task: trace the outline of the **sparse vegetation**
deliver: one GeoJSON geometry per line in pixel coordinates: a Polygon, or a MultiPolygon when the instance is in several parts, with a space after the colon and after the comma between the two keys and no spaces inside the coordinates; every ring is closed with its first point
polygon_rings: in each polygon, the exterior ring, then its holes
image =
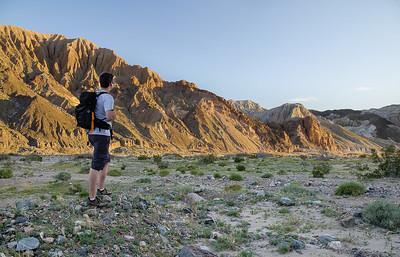
{"type": "Polygon", "coordinates": [[[400,206],[383,200],[379,200],[370,204],[364,208],[362,217],[366,222],[376,226],[392,230],[400,229],[400,206]]]}
{"type": "Polygon", "coordinates": [[[30,162],[28,161],[36,161],[41,162],[43,158],[41,156],[37,155],[29,155],[22,159],[22,160],[30,162]]]}
{"type": "Polygon", "coordinates": [[[139,178],[141,179],[137,179],[136,182],[139,183],[151,183],[151,179],[149,178],[139,178]]]}
{"type": "Polygon", "coordinates": [[[5,167],[1,169],[0,170],[0,177],[1,179],[5,179],[13,177],[13,172],[11,168],[12,167],[5,167]]]}
{"type": "Polygon", "coordinates": [[[136,158],[139,160],[145,160],[149,159],[149,157],[145,155],[140,155],[136,158]]]}
{"type": "Polygon", "coordinates": [[[160,163],[162,160],[162,156],[158,155],[154,155],[153,157],[153,161],[156,163],[160,163]]]}
{"type": "Polygon", "coordinates": [[[243,179],[243,178],[240,174],[234,173],[230,175],[229,178],[230,180],[235,181],[242,181],[243,179]]]}
{"type": "Polygon", "coordinates": [[[247,168],[243,165],[237,165],[236,168],[238,171],[245,171],[246,169],[247,168]]]}
{"type": "Polygon", "coordinates": [[[244,161],[244,158],[239,156],[235,157],[234,156],[234,161],[235,163],[239,163],[244,161]]]}
{"type": "Polygon", "coordinates": [[[219,179],[223,177],[222,176],[220,173],[216,172],[213,174],[213,176],[215,179],[219,179]]]}
{"type": "Polygon", "coordinates": [[[322,178],[327,174],[329,173],[332,167],[331,166],[328,162],[321,162],[319,163],[314,165],[312,171],[312,173],[313,177],[318,178],[322,178]]]}
{"type": "Polygon", "coordinates": [[[200,161],[203,164],[209,164],[214,163],[217,159],[217,157],[213,155],[208,155],[203,157],[202,157],[200,161]]]}
{"type": "Polygon", "coordinates": [[[340,195],[357,196],[361,195],[365,193],[365,188],[363,184],[356,182],[352,181],[350,182],[346,182],[339,185],[335,192],[336,195],[340,195]]]}
{"type": "Polygon", "coordinates": [[[273,174],[271,173],[265,173],[260,177],[263,178],[269,178],[273,177],[273,174]]]}
{"type": "Polygon", "coordinates": [[[167,169],[163,169],[159,171],[159,175],[162,177],[168,176],[170,173],[167,169]]]}
{"type": "Polygon", "coordinates": [[[224,191],[229,192],[233,192],[240,191],[242,188],[242,186],[238,184],[230,184],[232,185],[227,185],[224,187],[224,191]]]}
{"type": "Polygon", "coordinates": [[[71,174],[67,172],[59,172],[55,177],[56,180],[65,181],[67,181],[71,179],[71,174]]]}
{"type": "Polygon", "coordinates": [[[113,176],[117,177],[118,176],[122,176],[122,174],[121,170],[114,169],[110,169],[112,170],[109,170],[108,174],[109,176],[113,176]]]}
{"type": "Polygon", "coordinates": [[[159,169],[167,169],[169,166],[168,162],[158,162],[158,164],[157,164],[159,169]]]}

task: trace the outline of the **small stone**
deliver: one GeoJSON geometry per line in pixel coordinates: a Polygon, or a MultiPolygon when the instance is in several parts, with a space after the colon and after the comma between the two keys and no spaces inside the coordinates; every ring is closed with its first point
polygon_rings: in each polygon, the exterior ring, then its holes
{"type": "Polygon", "coordinates": [[[52,237],[46,237],[42,239],[45,243],[52,244],[53,243],[55,239],[52,237]]]}
{"type": "Polygon", "coordinates": [[[3,253],[0,253],[0,257],[5,257],[7,256],[3,253]]]}
{"type": "Polygon", "coordinates": [[[332,241],[328,243],[327,248],[334,250],[338,250],[342,249],[342,245],[340,241],[332,241]]]}
{"type": "Polygon", "coordinates": [[[88,254],[87,248],[86,247],[82,247],[77,250],[77,254],[80,256],[87,256],[88,254]]]}
{"type": "Polygon", "coordinates": [[[287,197],[281,197],[278,202],[280,205],[285,206],[294,206],[295,204],[295,203],[291,198],[287,197]]]}
{"type": "Polygon", "coordinates": [[[322,245],[326,245],[330,242],[335,241],[337,241],[336,237],[329,235],[320,235],[322,236],[318,236],[318,240],[322,245]]]}
{"type": "Polygon", "coordinates": [[[77,234],[81,231],[82,227],[79,225],[75,226],[74,225],[73,233],[76,234],[77,234]]]}
{"type": "Polygon", "coordinates": [[[18,224],[23,224],[27,222],[28,222],[29,219],[25,216],[18,216],[17,218],[16,216],[15,223],[18,224]]]}
{"type": "Polygon", "coordinates": [[[85,213],[86,214],[91,217],[93,217],[97,216],[98,212],[97,213],[97,209],[93,208],[86,210],[85,213]]]}
{"type": "Polygon", "coordinates": [[[113,245],[114,252],[118,254],[122,251],[121,250],[119,246],[117,245],[113,245]]]}
{"type": "Polygon", "coordinates": [[[48,256],[51,257],[60,257],[64,256],[62,251],[58,249],[52,249],[48,252],[48,256]]]}
{"type": "Polygon", "coordinates": [[[217,257],[217,255],[205,249],[199,248],[201,247],[189,246],[185,246],[179,251],[177,257],[217,257]]]}
{"type": "Polygon", "coordinates": [[[29,250],[25,251],[22,255],[22,257],[33,257],[34,256],[34,252],[32,250],[29,250]]]}
{"type": "Polygon", "coordinates": [[[292,239],[291,243],[291,247],[295,250],[300,250],[305,249],[305,243],[303,241],[295,239],[292,239]]]}
{"type": "Polygon", "coordinates": [[[7,243],[7,248],[11,249],[15,249],[17,245],[17,242],[16,241],[12,241],[12,242],[7,243]]]}
{"type": "Polygon", "coordinates": [[[24,232],[28,234],[32,233],[34,230],[35,229],[31,226],[26,226],[28,227],[24,227],[24,232]]]}
{"type": "Polygon", "coordinates": [[[102,200],[107,203],[108,203],[112,202],[112,198],[110,196],[106,195],[104,195],[103,197],[102,195],[102,200]]]}
{"type": "Polygon", "coordinates": [[[341,225],[346,228],[354,227],[356,224],[355,218],[353,216],[349,216],[344,218],[340,221],[340,223],[341,225]]]}
{"type": "Polygon", "coordinates": [[[222,235],[222,234],[216,231],[212,232],[212,233],[210,238],[213,239],[217,239],[221,237],[222,235]]]}
{"type": "Polygon", "coordinates": [[[81,204],[80,206],[79,204],[75,206],[74,205],[74,210],[77,212],[81,212],[83,208],[81,204]]]}
{"type": "Polygon", "coordinates": [[[160,234],[164,236],[165,235],[167,234],[168,230],[165,226],[159,224],[158,226],[157,224],[157,227],[159,231],[160,234]]]}
{"type": "Polygon", "coordinates": [[[144,241],[140,241],[139,244],[140,247],[146,247],[147,245],[148,244],[144,241]]]}
{"type": "Polygon", "coordinates": [[[58,235],[56,240],[57,244],[63,244],[66,240],[65,236],[61,235],[58,235]]]}
{"type": "Polygon", "coordinates": [[[186,197],[186,201],[190,204],[192,204],[200,202],[205,201],[205,199],[196,193],[188,193],[186,197]]]}
{"type": "Polygon", "coordinates": [[[156,204],[163,206],[167,204],[167,203],[164,197],[158,196],[156,196],[155,199],[156,204]]]}
{"type": "Polygon", "coordinates": [[[34,203],[33,200],[28,198],[29,199],[23,199],[16,202],[16,209],[19,210],[28,210],[34,207],[34,203]]]}
{"type": "Polygon", "coordinates": [[[124,235],[124,239],[127,241],[132,241],[136,238],[134,236],[128,235],[124,235]]]}
{"type": "Polygon", "coordinates": [[[38,239],[34,237],[26,237],[28,238],[24,238],[19,241],[18,242],[16,247],[16,251],[20,251],[33,250],[37,249],[39,247],[40,243],[38,239]]]}

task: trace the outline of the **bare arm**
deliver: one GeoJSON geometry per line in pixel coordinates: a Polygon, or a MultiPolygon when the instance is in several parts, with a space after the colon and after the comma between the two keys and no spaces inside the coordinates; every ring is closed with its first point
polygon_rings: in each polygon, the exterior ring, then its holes
{"type": "Polygon", "coordinates": [[[112,110],[113,111],[107,111],[106,114],[106,121],[114,121],[116,117],[116,113],[112,110]]]}

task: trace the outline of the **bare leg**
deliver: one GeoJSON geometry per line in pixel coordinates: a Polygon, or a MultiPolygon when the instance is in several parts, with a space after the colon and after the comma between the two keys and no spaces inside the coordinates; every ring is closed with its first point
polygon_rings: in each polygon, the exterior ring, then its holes
{"type": "Polygon", "coordinates": [[[107,162],[104,167],[102,171],[100,172],[99,177],[99,189],[102,190],[105,188],[105,180],[109,170],[109,162],[107,162]]]}
{"type": "Polygon", "coordinates": [[[89,176],[89,197],[90,199],[94,199],[96,197],[97,187],[97,180],[99,171],[92,169],[90,169],[89,176]]]}

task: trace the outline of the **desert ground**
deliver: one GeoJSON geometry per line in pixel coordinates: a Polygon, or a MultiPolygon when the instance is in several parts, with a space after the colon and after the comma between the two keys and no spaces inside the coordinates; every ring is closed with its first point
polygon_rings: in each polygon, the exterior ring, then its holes
{"type": "Polygon", "coordinates": [[[364,216],[366,206],[381,199],[394,204],[400,204],[400,178],[364,178],[359,175],[377,168],[368,156],[353,157],[287,156],[258,155],[204,156],[181,157],[177,155],[126,157],[113,156],[106,188],[114,194],[101,200],[107,205],[102,208],[90,208],[86,205],[87,191],[87,175],[90,165],[90,155],[68,156],[29,156],[3,155],[0,162],[0,169],[12,170],[12,177],[0,179],[0,256],[201,256],[234,256],[247,257],[302,256],[319,257],[350,256],[361,257],[400,256],[400,237],[399,230],[380,227],[367,222],[364,216]],[[365,186],[360,195],[340,195],[336,193],[339,185],[352,180],[365,186]],[[330,171],[321,178],[312,176],[313,167],[321,162],[329,164],[330,171]]]}

